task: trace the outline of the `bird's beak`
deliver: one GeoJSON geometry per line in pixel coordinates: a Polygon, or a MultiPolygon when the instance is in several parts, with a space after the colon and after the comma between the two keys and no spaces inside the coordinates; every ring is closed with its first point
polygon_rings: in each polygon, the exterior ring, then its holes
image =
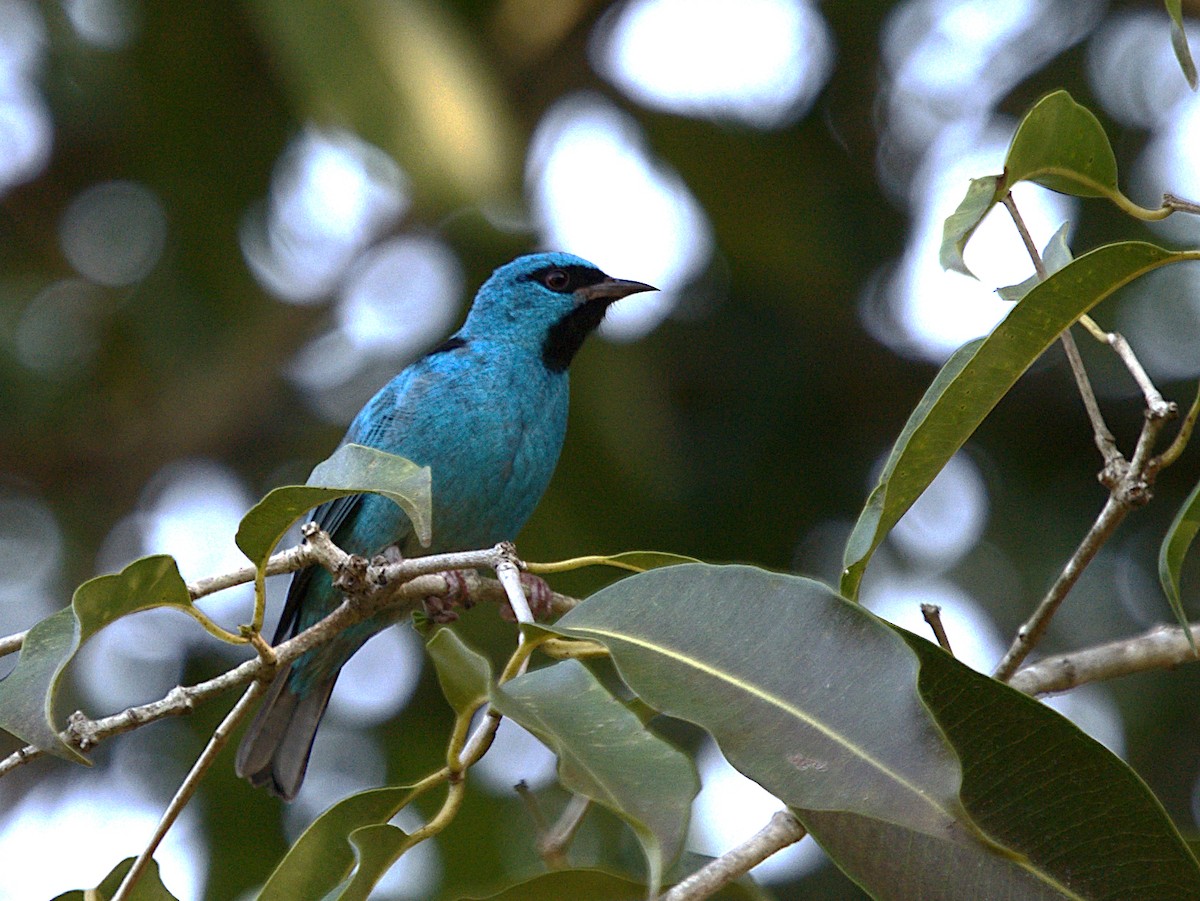
{"type": "Polygon", "coordinates": [[[592,285],[578,289],[575,293],[577,297],[586,302],[597,301],[603,301],[611,303],[632,294],[649,291],[658,291],[656,287],[640,282],[606,277],[604,280],[592,285]]]}

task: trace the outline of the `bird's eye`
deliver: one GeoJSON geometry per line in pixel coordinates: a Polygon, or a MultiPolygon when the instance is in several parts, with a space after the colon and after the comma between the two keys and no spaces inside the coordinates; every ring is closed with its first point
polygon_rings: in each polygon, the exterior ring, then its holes
{"type": "Polygon", "coordinates": [[[550,289],[554,291],[564,291],[568,287],[570,280],[568,273],[561,269],[550,269],[543,277],[543,283],[550,289]]]}

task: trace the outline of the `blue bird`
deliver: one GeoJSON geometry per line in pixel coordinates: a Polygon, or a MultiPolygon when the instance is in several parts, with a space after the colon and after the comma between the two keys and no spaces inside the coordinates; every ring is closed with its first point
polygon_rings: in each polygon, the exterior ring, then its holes
{"type": "MultiPolygon", "coordinates": [[[[403,456],[432,469],[432,546],[421,549],[406,514],[390,500],[371,494],[342,498],[318,507],[313,518],[345,552],[371,558],[395,544],[405,556],[485,548],[516,537],[542,496],[556,466],[564,438],[568,411],[568,366],[588,335],[598,326],[611,303],[631,294],[655,289],[643,283],[611,278],[587,261],[566,253],[544,253],[521,257],[499,269],[483,284],[461,329],[440,346],[399,373],[373,397],[354,419],[342,443],[358,443],[403,456]]],[[[238,774],[289,801],[295,796],[303,780],[315,735],[341,668],[369,637],[396,621],[402,613],[384,613],[351,627],[334,640],[301,656],[276,677],[240,745],[236,765],[238,774]]],[[[327,571],[314,566],[294,574],[274,642],[301,632],[328,615],[342,601],[327,571]]]]}

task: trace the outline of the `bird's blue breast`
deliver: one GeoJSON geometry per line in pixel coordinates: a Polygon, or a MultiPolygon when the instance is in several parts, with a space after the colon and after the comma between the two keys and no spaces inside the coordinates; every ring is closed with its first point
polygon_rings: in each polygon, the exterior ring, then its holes
{"type": "Polygon", "coordinates": [[[381,390],[352,423],[345,440],[366,444],[432,468],[432,545],[422,550],[411,535],[407,518],[390,500],[368,495],[359,513],[335,538],[348,552],[372,555],[398,540],[406,554],[475,549],[515,538],[548,485],[561,450],[567,421],[568,387],[566,373],[551,373],[523,348],[496,346],[481,338],[446,351],[432,354],[408,369],[381,390]]]}

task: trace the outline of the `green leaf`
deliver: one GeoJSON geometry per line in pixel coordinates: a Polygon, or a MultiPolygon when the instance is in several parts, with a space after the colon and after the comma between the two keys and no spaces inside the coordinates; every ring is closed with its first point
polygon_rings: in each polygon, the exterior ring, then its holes
{"type": "Polygon", "coordinates": [[[1183,21],[1181,0],[1165,0],[1165,7],[1171,19],[1171,43],[1181,69],[1190,88],[1195,91],[1200,83],[1198,81],[1197,70],[1190,51],[1183,21]]]}
{"type": "Polygon", "coordinates": [[[308,511],[321,504],[342,497],[364,493],[377,493],[392,500],[406,513],[422,545],[428,546],[431,539],[431,475],[428,467],[420,467],[407,459],[357,444],[346,444],[315,468],[304,486],[283,486],[272,490],[242,518],[235,537],[237,545],[256,567],[256,626],[260,624],[265,594],[265,567],[272,552],[286,531],[308,511]]]}
{"type": "Polygon", "coordinates": [[[1084,254],[1031,290],[985,340],[968,343],[951,357],[918,404],[893,447],[880,478],[857,521],[845,549],[841,591],[847,598],[855,599],[867,562],[889,531],[1022,374],[1068,326],[1109,295],[1145,273],[1169,263],[1200,259],[1200,251],[1171,251],[1144,242],[1124,242],[1101,247],[1084,254]]]}
{"type": "MultiPolygon", "coordinates": [[[[1070,223],[1064,223],[1054,234],[1048,242],[1042,252],[1043,266],[1048,275],[1055,273],[1073,261],[1073,256],[1067,242],[1070,223]]],[[[1005,301],[1018,302],[1041,281],[1036,272],[1019,284],[997,289],[997,294],[1005,301]]]]}
{"type": "Polygon", "coordinates": [[[693,761],[677,749],[645,728],[637,716],[611,695],[579,661],[568,660],[523,675],[493,689],[492,704],[496,709],[533,733],[559,756],[559,777],[565,787],[605,805],[631,825],[643,847],[649,866],[649,883],[656,894],[665,866],[679,854],[686,834],[692,800],[700,788],[693,761]]]}
{"type": "Polygon", "coordinates": [[[1005,161],[1005,176],[1009,187],[1023,180],[1033,181],[1057,192],[1086,197],[1113,197],[1119,195],[1116,160],[1102,125],[1091,111],[1074,101],[1066,90],[1057,90],[1042,98],[1026,114],[1017,128],[1005,161]]]}
{"type": "MultiPolygon", "coordinates": [[[[118,864],[97,887],[87,890],[74,890],[59,895],[52,901],[109,901],[115,894],[125,876],[131,868],[135,860],[132,856],[118,864]]],[[[151,858],[129,896],[129,901],[178,901],[162,884],[157,862],[151,858]]]]}
{"type": "Polygon", "coordinates": [[[988,835],[1027,860],[1029,865],[1086,898],[1136,898],[1140,901],[1183,901],[1200,897],[1200,868],[1161,804],[1130,767],[1064,717],[1029,696],[974,671],[920,637],[893,626],[921,659],[920,693],[963,762],[962,803],[988,835]]]}
{"type": "Polygon", "coordinates": [[[77,651],[91,636],[121,617],[144,610],[164,606],[177,608],[189,613],[194,611],[192,599],[172,557],[165,555],[155,555],[133,561],[119,573],[100,576],[83,583],[75,590],[71,606],[51,615],[31,628],[22,646],[16,667],[0,684],[0,728],[45,752],[69,760],[89,765],[91,761],[61,740],[53,708],[61,676],[77,651]]]}
{"type": "Polygon", "coordinates": [[[743,566],[691,564],[634,575],[598,592],[560,619],[549,631],[605,644],[629,687],[655,709],[699,724],[713,734],[729,762],[789,805],[804,808],[857,811],[942,836],[964,818],[957,797],[960,775],[958,763],[916,694],[917,660],[904,643],[867,611],[845,602],[820,583],[743,566]]]}
{"type": "Polygon", "coordinates": [[[943,268],[974,277],[963,259],[964,248],[973,233],[990,210],[1002,197],[1006,187],[1001,176],[994,175],[970,180],[966,195],[957,208],[945,221],[943,228],[943,237],[938,257],[943,268]]]}
{"type": "Polygon", "coordinates": [[[416,796],[410,785],[372,789],[349,796],[322,813],[297,840],[270,876],[258,897],[259,901],[298,901],[302,899],[323,899],[344,882],[354,869],[360,851],[349,843],[358,829],[386,823],[416,796]]]}
{"type": "Polygon", "coordinates": [[[603,589],[560,620],[553,631],[605,643],[628,686],[659,710],[697,723],[712,733],[731,763],[791,806],[841,868],[880,899],[1031,899],[1134,898],[1151,901],[1200,897],[1200,870],[1155,798],[1125,764],[1058,714],[1013,689],[972,671],[926,641],[890,625],[811,580],[744,567],[692,565],[648,572],[603,589]]]}
{"type": "Polygon", "coordinates": [[[487,658],[466,645],[456,633],[447,628],[439,628],[427,644],[427,650],[434,663],[442,692],[456,713],[463,714],[474,709],[487,699],[492,679],[491,665],[487,658]]]}
{"type": "Polygon", "coordinates": [[[1172,610],[1188,638],[1194,654],[1197,649],[1180,596],[1180,580],[1183,563],[1200,527],[1200,483],[1197,483],[1177,513],[1165,536],[1159,552],[1158,565],[1159,578],[1172,610]]]}
{"type": "Polygon", "coordinates": [[[387,823],[380,823],[357,828],[348,837],[354,848],[356,863],[354,874],[349,884],[338,894],[338,901],[367,901],[373,888],[396,860],[409,847],[410,837],[398,827],[387,823]]]}
{"type": "Polygon", "coordinates": [[[430,470],[401,457],[356,444],[347,444],[314,468],[305,486],[282,486],[272,490],[244,516],[236,534],[236,544],[253,563],[261,568],[285,532],[308,511],[325,502],[346,496],[368,492],[383,495],[398,504],[408,516],[422,545],[428,546],[431,538],[430,514],[430,470]]]}

